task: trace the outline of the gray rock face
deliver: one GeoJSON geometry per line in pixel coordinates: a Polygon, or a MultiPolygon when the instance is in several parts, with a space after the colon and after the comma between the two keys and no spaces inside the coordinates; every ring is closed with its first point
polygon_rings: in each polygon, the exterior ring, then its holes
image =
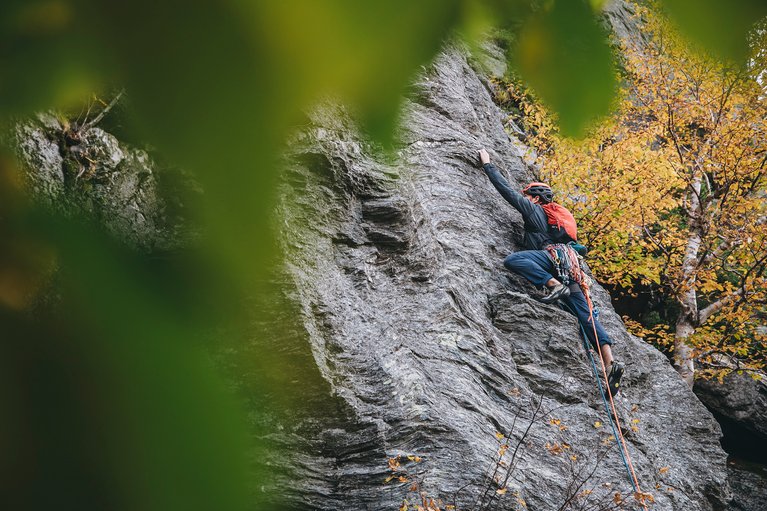
{"type": "Polygon", "coordinates": [[[728,471],[730,484],[733,492],[733,500],[729,509],[736,511],[763,511],[767,500],[767,474],[764,473],[764,469],[759,473],[730,466],[728,471]]]}
{"type": "MultiPolygon", "coordinates": [[[[324,384],[312,386],[307,402],[336,402],[333,414],[307,405],[305,415],[282,420],[274,440],[294,449],[278,492],[297,509],[393,509],[431,497],[461,509],[522,509],[521,499],[530,510],[580,509],[597,502],[610,502],[619,491],[629,507],[639,507],[630,496],[631,484],[612,433],[574,317],[556,307],[539,303],[531,286],[502,267],[503,256],[520,248],[522,218],[494,190],[478,166],[476,150],[484,146],[517,187],[535,177],[521,157],[527,149],[509,138],[503,128],[504,115],[493,102],[488,83],[478,75],[461,50],[447,49],[413,86],[402,120],[402,146],[396,158],[387,158],[361,138],[341,106],[327,105],[310,115],[310,126],[296,134],[286,159],[277,217],[285,259],[285,294],[297,311],[292,349],[310,351],[324,384]],[[499,466],[498,452],[507,437],[509,446],[499,466]]],[[[610,305],[608,294],[597,285],[592,292],[602,322],[615,342],[615,355],[628,366],[617,410],[641,488],[654,496],[653,509],[689,511],[724,509],[729,498],[724,453],[719,445],[720,427],[659,352],[628,333],[610,305]]]]}
{"type": "Polygon", "coordinates": [[[40,114],[35,118],[18,124],[13,134],[14,146],[24,169],[27,188],[38,203],[66,215],[84,215],[103,227],[116,238],[137,248],[148,251],[170,249],[189,241],[188,226],[180,217],[168,212],[167,194],[162,193],[156,164],[145,151],[125,146],[113,136],[96,126],[74,135],[53,114],[40,114]]]}
{"type": "Polygon", "coordinates": [[[638,28],[639,21],[637,15],[635,6],[623,0],[608,0],[605,5],[603,10],[604,16],[610,31],[619,39],[625,43],[639,48],[647,46],[648,38],[646,34],[638,28]]]}
{"type": "Polygon", "coordinates": [[[747,374],[738,374],[734,372],[726,376],[722,382],[700,380],[695,383],[694,392],[707,407],[726,417],[738,422],[742,426],[755,433],[767,438],[767,384],[762,380],[756,380],[747,374]]]}
{"type": "Polygon", "coordinates": [[[693,391],[707,407],[719,415],[723,425],[730,429],[725,439],[725,447],[734,453],[734,458],[728,465],[728,479],[733,492],[732,509],[746,511],[762,511],[767,501],[767,471],[766,467],[739,460],[737,456],[744,456],[755,461],[761,458],[762,462],[767,451],[767,386],[763,380],[756,380],[749,375],[732,372],[722,382],[697,380],[693,391]]]}
{"type": "Polygon", "coordinates": [[[64,193],[64,173],[63,160],[57,143],[48,133],[61,132],[63,128],[55,117],[44,114],[38,117],[39,122],[31,121],[19,124],[16,128],[15,134],[17,153],[29,171],[23,175],[27,178],[27,186],[37,201],[50,206],[58,202],[64,193]]]}

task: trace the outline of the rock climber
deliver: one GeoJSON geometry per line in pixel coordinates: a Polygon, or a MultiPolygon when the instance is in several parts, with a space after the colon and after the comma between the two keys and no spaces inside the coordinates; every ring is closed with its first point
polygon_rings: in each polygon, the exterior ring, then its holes
{"type": "Polygon", "coordinates": [[[620,383],[625,368],[623,363],[614,360],[611,349],[612,341],[597,319],[590,314],[587,300],[578,284],[573,282],[569,286],[554,277],[558,272],[554,265],[549,248],[556,246],[550,235],[548,219],[542,205],[552,202],[553,192],[546,183],[531,183],[521,193],[511,188],[508,182],[490,161],[489,153],[484,149],[480,149],[478,154],[484,171],[498,192],[522,215],[524,223],[524,234],[523,243],[526,250],[513,253],[505,258],[504,265],[507,269],[524,277],[538,287],[546,287],[550,292],[540,300],[545,303],[553,303],[558,300],[563,301],[569,310],[574,313],[592,345],[596,350],[597,342],[594,331],[598,338],[599,352],[608,375],[608,385],[611,395],[616,396],[620,389],[620,383]]]}

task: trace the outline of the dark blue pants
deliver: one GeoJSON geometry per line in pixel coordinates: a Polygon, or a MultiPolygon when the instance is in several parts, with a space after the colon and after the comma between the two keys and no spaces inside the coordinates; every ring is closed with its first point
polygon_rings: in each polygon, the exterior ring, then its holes
{"type": "MultiPolygon", "coordinates": [[[[510,254],[504,261],[504,266],[509,270],[522,276],[538,287],[543,287],[551,278],[556,278],[553,274],[555,270],[547,252],[543,250],[527,250],[510,254]]],[[[581,290],[574,286],[570,286],[571,293],[569,297],[561,299],[565,304],[567,309],[576,316],[592,346],[596,348],[596,340],[594,334],[595,327],[600,345],[612,345],[612,340],[596,318],[592,324],[587,301],[581,290]]]]}

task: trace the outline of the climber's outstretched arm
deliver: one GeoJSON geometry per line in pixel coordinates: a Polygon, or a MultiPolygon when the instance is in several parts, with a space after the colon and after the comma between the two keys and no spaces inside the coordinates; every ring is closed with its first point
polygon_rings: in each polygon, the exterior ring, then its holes
{"type": "Polygon", "coordinates": [[[484,148],[479,151],[479,157],[484,170],[491,182],[501,195],[525,217],[532,215],[535,207],[533,203],[528,200],[519,192],[511,188],[507,180],[503,177],[499,171],[490,161],[489,155],[484,148]]]}

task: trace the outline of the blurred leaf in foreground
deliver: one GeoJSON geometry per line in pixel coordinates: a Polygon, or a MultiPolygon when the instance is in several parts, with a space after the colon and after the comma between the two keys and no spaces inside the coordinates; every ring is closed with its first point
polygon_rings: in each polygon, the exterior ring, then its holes
{"type": "Polygon", "coordinates": [[[755,25],[767,15],[767,3],[763,0],[663,0],[663,4],[678,25],[684,32],[703,46],[724,58],[743,63],[749,54],[748,35],[755,25]]]}
{"type": "MultiPolygon", "coordinates": [[[[38,108],[66,107],[108,84],[126,88],[146,142],[200,179],[206,200],[202,263],[186,265],[188,255],[137,254],[106,240],[95,227],[28,210],[13,192],[17,175],[0,158],[0,246],[5,250],[0,259],[0,475],[16,500],[11,507],[73,509],[242,509],[246,502],[257,509],[259,497],[244,495],[246,473],[260,485],[270,474],[245,467],[244,456],[258,449],[244,440],[244,418],[209,362],[201,340],[225,324],[239,341],[242,297],[259,291],[256,283],[274,257],[270,223],[280,152],[286,134],[305,121],[302,113],[326,95],[350,104],[376,140],[386,142],[394,129],[401,93],[420,66],[429,62],[470,12],[460,0],[357,2],[348,0],[304,1],[101,2],[94,0],[10,0],[0,14],[0,123],[38,108]],[[35,315],[26,308],[49,278],[57,278],[53,309],[35,315]]],[[[606,39],[586,1],[557,1],[523,25],[516,62],[521,72],[559,115],[565,133],[579,133],[588,119],[607,110],[615,86],[606,39]]],[[[264,356],[253,350],[266,369],[243,368],[252,374],[250,416],[268,416],[269,396],[283,393],[286,374],[298,389],[308,376],[285,370],[287,355],[278,349],[264,356]]],[[[485,18],[513,31],[540,2],[485,0],[485,18]]],[[[310,352],[291,367],[312,369],[310,352]]],[[[262,440],[257,426],[249,433],[262,440]]]]}
{"type": "Polygon", "coordinates": [[[569,1],[557,1],[538,12],[521,30],[518,44],[511,63],[542,99],[547,104],[557,113],[562,133],[568,136],[580,136],[593,118],[607,113],[616,92],[615,72],[606,33],[598,24],[594,13],[586,2],[579,0],[569,1]]]}
{"type": "Polygon", "coordinates": [[[64,0],[6,0],[0,13],[0,99],[0,119],[6,113],[23,113],[35,109],[49,108],[54,105],[69,106],[78,102],[99,87],[100,72],[107,61],[99,46],[94,44],[82,31],[77,18],[78,14],[72,3],[64,0]]]}

